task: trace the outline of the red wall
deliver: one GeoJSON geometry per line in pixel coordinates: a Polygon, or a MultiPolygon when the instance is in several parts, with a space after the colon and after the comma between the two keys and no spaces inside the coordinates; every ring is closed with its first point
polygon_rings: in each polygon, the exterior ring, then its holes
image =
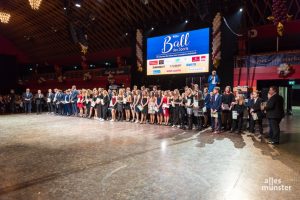
{"type": "Polygon", "coordinates": [[[292,66],[295,71],[292,75],[286,78],[282,78],[278,76],[277,70],[278,66],[258,67],[253,67],[249,68],[249,75],[247,72],[247,68],[245,67],[239,68],[235,68],[234,71],[234,87],[238,86],[244,86],[248,85],[254,89],[256,89],[257,85],[257,80],[279,80],[277,79],[283,80],[296,79],[300,79],[300,64],[298,65],[294,65],[292,66]],[[238,82],[240,78],[240,85],[238,82]]]}
{"type": "Polygon", "coordinates": [[[23,63],[28,63],[29,61],[28,56],[18,49],[17,49],[13,43],[4,37],[0,35],[0,54],[7,55],[13,55],[17,57],[18,62],[23,63]]]}

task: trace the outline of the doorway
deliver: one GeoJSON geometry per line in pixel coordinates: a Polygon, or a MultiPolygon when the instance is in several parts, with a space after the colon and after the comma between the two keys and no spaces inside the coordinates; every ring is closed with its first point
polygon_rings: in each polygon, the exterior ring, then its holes
{"type": "Polygon", "coordinates": [[[279,89],[279,93],[284,99],[284,107],[287,114],[292,114],[293,112],[293,108],[295,111],[300,109],[300,79],[294,80],[282,80],[278,79],[280,80],[258,80],[257,83],[257,87],[259,91],[261,91],[262,98],[266,101],[269,88],[269,87],[273,86],[277,86],[279,89]]]}

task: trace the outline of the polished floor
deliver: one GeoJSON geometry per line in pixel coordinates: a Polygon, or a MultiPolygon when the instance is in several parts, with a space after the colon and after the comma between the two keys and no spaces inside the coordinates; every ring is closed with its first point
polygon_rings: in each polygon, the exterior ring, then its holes
{"type": "Polygon", "coordinates": [[[0,200],[29,200],[33,199],[44,200],[82,200],[112,200],[116,199],[141,200],[147,199],[168,200],[200,200],[204,199],[252,200],[276,199],[285,200],[300,199],[300,116],[287,117],[282,123],[282,144],[278,146],[272,146],[260,141],[254,136],[247,134],[239,135],[227,133],[216,135],[209,132],[184,131],[169,127],[136,124],[123,122],[101,122],[92,120],[48,115],[14,115],[0,116],[0,200]]]}

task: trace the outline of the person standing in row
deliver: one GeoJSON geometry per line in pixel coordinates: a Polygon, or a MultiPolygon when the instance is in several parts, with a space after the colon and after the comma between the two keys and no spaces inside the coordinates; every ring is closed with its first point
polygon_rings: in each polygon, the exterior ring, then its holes
{"type": "Polygon", "coordinates": [[[32,103],[33,96],[32,93],[31,93],[29,88],[27,88],[25,93],[22,96],[24,102],[24,106],[25,112],[26,114],[31,113],[32,103]]]}
{"type": "Polygon", "coordinates": [[[47,98],[46,102],[47,100],[47,104],[48,114],[55,112],[52,110],[54,109],[53,105],[54,95],[52,92],[52,89],[48,89],[48,92],[46,98],[47,98]]]}
{"type": "Polygon", "coordinates": [[[263,101],[262,98],[260,98],[257,91],[255,91],[252,93],[253,99],[251,100],[250,107],[250,131],[251,133],[255,133],[255,128],[256,122],[259,126],[259,132],[260,134],[259,139],[261,139],[263,135],[263,127],[262,123],[263,117],[263,113],[261,109],[261,105],[263,101]]]}
{"type": "Polygon", "coordinates": [[[274,144],[279,144],[280,140],[280,123],[282,119],[284,116],[284,101],[283,97],[278,94],[278,88],[274,86],[273,86],[269,88],[268,99],[265,109],[266,111],[266,116],[269,122],[269,131],[270,141],[267,143],[274,144]]]}
{"type": "Polygon", "coordinates": [[[36,110],[36,114],[41,114],[43,105],[44,96],[41,92],[41,90],[38,90],[37,94],[35,96],[36,110]]]}
{"type": "Polygon", "coordinates": [[[99,121],[102,121],[107,120],[107,113],[110,101],[108,92],[105,90],[103,90],[103,98],[101,103],[102,105],[102,120],[99,121]]]}
{"type": "Polygon", "coordinates": [[[245,111],[247,108],[245,104],[245,100],[243,96],[238,96],[240,97],[237,97],[236,101],[231,104],[232,116],[232,128],[231,133],[234,133],[237,129],[238,131],[238,133],[241,134],[243,130],[244,110],[245,111]]]}
{"type": "Polygon", "coordinates": [[[224,93],[222,96],[222,122],[224,131],[228,131],[231,130],[232,118],[232,113],[230,109],[231,103],[235,101],[235,98],[232,92],[231,93],[231,88],[230,86],[226,86],[224,93]]]}
{"type": "Polygon", "coordinates": [[[77,106],[78,96],[77,98],[78,94],[78,91],[76,89],[76,85],[73,85],[71,90],[70,97],[70,102],[72,109],[71,108],[72,115],[77,116],[78,114],[77,106]]]}
{"type": "Polygon", "coordinates": [[[211,98],[211,122],[212,132],[215,133],[220,133],[221,129],[222,122],[221,119],[221,113],[222,97],[219,93],[220,89],[219,87],[215,87],[213,91],[213,94],[211,98]]]}

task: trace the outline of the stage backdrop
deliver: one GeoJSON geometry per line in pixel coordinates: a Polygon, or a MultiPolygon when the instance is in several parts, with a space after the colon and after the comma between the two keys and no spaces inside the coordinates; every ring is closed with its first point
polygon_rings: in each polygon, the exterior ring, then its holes
{"type": "Polygon", "coordinates": [[[179,74],[196,73],[205,73],[209,71],[209,28],[205,28],[192,31],[178,33],[150,38],[147,39],[147,75],[179,74]]]}

